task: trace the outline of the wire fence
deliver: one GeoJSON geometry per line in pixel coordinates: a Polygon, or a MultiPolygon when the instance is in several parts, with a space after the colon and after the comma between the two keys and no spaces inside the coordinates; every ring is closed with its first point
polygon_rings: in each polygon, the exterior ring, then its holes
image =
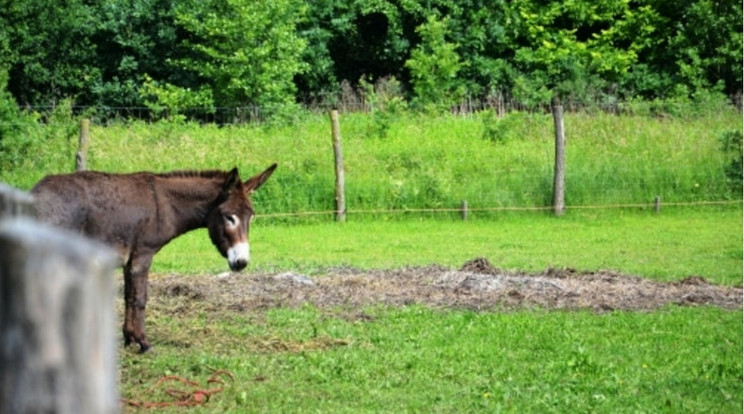
{"type": "MultiPolygon", "coordinates": [[[[404,110],[423,110],[462,116],[470,116],[487,110],[501,116],[514,112],[551,113],[551,103],[526,101],[501,90],[494,91],[484,96],[467,96],[456,102],[430,103],[424,108],[410,104],[399,91],[388,87],[384,80],[368,90],[342,85],[338,93],[326,96],[322,99],[286,104],[264,105],[248,105],[236,107],[168,107],[146,106],[70,105],[70,109],[75,116],[85,116],[102,125],[117,122],[140,120],[151,122],[179,118],[203,124],[213,124],[223,126],[270,122],[276,120],[284,120],[306,113],[325,113],[332,109],[338,110],[341,114],[380,112],[404,110]]],[[[742,95],[738,94],[717,101],[697,102],[686,100],[657,99],[648,101],[630,100],[607,94],[600,94],[587,98],[568,96],[562,100],[562,105],[567,113],[586,112],[601,112],[619,115],[644,115],[658,117],[683,116],[699,112],[703,106],[712,112],[728,106],[742,111],[742,95]]],[[[25,106],[20,109],[27,113],[35,113],[42,122],[51,121],[50,115],[63,105],[25,106]]]]}
{"type": "MultiPolygon", "coordinates": [[[[349,209],[344,211],[348,215],[365,216],[427,214],[439,215],[444,214],[455,214],[464,220],[468,219],[470,213],[532,212],[548,212],[553,210],[554,206],[525,206],[513,207],[505,206],[503,207],[450,208],[413,208],[391,209],[349,209]]],[[[586,205],[566,205],[565,210],[601,210],[624,209],[643,209],[660,213],[663,207],[699,207],[722,206],[743,206],[744,199],[736,200],[702,201],[680,202],[667,202],[655,201],[647,203],[629,203],[586,205]]],[[[339,214],[340,210],[325,210],[323,211],[313,211],[282,213],[259,213],[254,216],[258,219],[280,219],[327,216],[330,218],[339,214]]]]}
{"type": "MultiPolygon", "coordinates": [[[[315,200],[304,205],[276,204],[269,208],[269,213],[257,214],[258,218],[283,219],[309,217],[331,217],[342,213],[354,216],[447,215],[467,218],[468,214],[484,214],[504,212],[530,212],[549,211],[554,208],[548,200],[552,178],[552,148],[548,145],[538,150],[546,152],[536,157],[546,161],[537,168],[508,167],[490,184],[490,189],[474,188],[466,192],[468,207],[457,206],[452,194],[445,194],[448,185],[460,185],[450,176],[451,182],[437,182],[438,177],[429,177],[416,159],[407,160],[410,154],[401,157],[402,175],[415,174],[403,167],[409,162],[420,170],[414,173],[425,183],[418,190],[421,194],[404,202],[398,202],[393,198],[384,200],[379,208],[368,202],[356,202],[370,196],[363,194],[366,189],[353,189],[347,210],[316,208],[330,204],[334,197],[330,165],[315,170],[316,161],[310,164],[301,161],[303,171],[290,171],[300,177],[290,177],[280,184],[287,191],[315,191],[306,198],[315,200]],[[285,185],[294,180],[293,187],[285,185]],[[519,194],[522,190],[533,194],[519,194]],[[313,185],[312,190],[307,185],[310,181],[313,185]]],[[[597,183],[583,186],[581,197],[571,188],[565,210],[631,209],[650,209],[658,211],[663,207],[742,205],[741,192],[721,197],[720,188],[701,186],[696,194],[686,194],[682,199],[663,191],[656,192],[650,184],[637,182],[623,183],[612,177],[615,186],[594,177],[597,183]],[[637,202],[645,197],[627,195],[628,188],[650,185],[648,201],[637,202]],[[653,201],[654,196],[660,196],[659,201],[653,201]]],[[[644,166],[642,180],[651,180],[656,187],[667,188],[679,187],[676,175],[656,166],[644,166]]],[[[498,112],[499,100],[488,102],[470,102],[450,114],[466,116],[484,108],[498,112]]],[[[233,108],[225,108],[233,114],[240,114],[242,120],[237,116],[229,125],[243,125],[243,120],[260,116],[262,110],[233,108]]],[[[144,116],[149,108],[107,108],[114,117],[124,119],[126,115],[141,111],[139,115],[144,116]]],[[[714,182],[720,187],[719,172],[713,170],[698,174],[706,182],[714,182]]],[[[614,166],[603,173],[609,176],[625,174],[631,176],[630,171],[623,172],[622,166],[614,166]]],[[[579,174],[569,166],[568,180],[585,180],[586,171],[579,174]]],[[[528,129],[541,128],[540,135],[551,136],[550,126],[529,124],[528,129]]],[[[382,192],[398,191],[394,182],[371,184],[383,187],[382,192]]],[[[48,112],[48,127],[64,126],[65,121],[54,118],[48,112]]],[[[33,110],[55,111],[53,107],[40,107],[33,110]]],[[[361,183],[351,174],[352,185],[361,183]]],[[[83,113],[91,108],[73,108],[83,113]]],[[[532,123],[536,117],[519,120],[532,123]]],[[[188,155],[184,153],[184,162],[188,162],[188,155]]],[[[106,126],[98,121],[93,125],[106,126]]],[[[329,138],[328,143],[329,154],[331,146],[329,138]]],[[[299,151],[295,147],[289,151],[299,151]]],[[[402,191],[412,191],[403,187],[402,191]]],[[[507,110],[514,109],[506,105],[507,110]]]]}

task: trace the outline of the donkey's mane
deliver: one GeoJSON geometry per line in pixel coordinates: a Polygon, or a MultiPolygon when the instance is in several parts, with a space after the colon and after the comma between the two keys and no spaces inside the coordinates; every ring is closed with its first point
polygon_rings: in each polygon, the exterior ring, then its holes
{"type": "Polygon", "coordinates": [[[211,178],[220,177],[218,178],[226,177],[228,173],[227,171],[217,170],[178,170],[162,173],[157,173],[156,175],[166,178],[211,178]]]}

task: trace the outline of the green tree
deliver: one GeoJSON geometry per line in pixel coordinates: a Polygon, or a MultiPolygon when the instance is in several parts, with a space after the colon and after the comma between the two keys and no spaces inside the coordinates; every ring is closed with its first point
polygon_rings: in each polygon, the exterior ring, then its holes
{"type": "Polygon", "coordinates": [[[468,95],[482,97],[499,90],[505,91],[511,88],[516,74],[513,62],[515,41],[519,32],[515,24],[518,20],[515,12],[506,0],[465,0],[453,2],[451,6],[442,5],[442,14],[450,18],[450,36],[458,46],[457,50],[462,60],[468,63],[457,72],[465,83],[468,95]]]}
{"type": "Polygon", "coordinates": [[[358,87],[360,79],[376,80],[392,76],[407,83],[408,76],[404,63],[410,52],[411,37],[415,36],[414,29],[420,22],[411,20],[411,16],[405,11],[404,3],[417,3],[418,0],[412,2],[389,0],[330,0],[321,2],[311,2],[307,16],[298,27],[302,37],[307,40],[308,47],[302,59],[312,69],[299,75],[296,79],[299,88],[300,98],[304,100],[315,100],[320,99],[333,101],[341,81],[347,81],[358,87]]]}
{"type": "Polygon", "coordinates": [[[61,99],[67,97],[78,97],[85,100],[92,84],[99,80],[100,71],[95,65],[96,50],[90,39],[94,26],[94,16],[89,2],[82,0],[63,0],[51,2],[44,0],[4,0],[0,12],[0,46],[2,53],[0,60],[0,67],[7,68],[9,77],[8,89],[21,105],[53,105],[61,99]]]}
{"type": "Polygon", "coordinates": [[[69,97],[74,105],[171,107],[184,106],[230,107],[256,105],[268,109],[297,101],[334,101],[341,81],[349,81],[358,89],[360,78],[372,83],[391,76],[399,81],[403,95],[420,103],[454,101],[465,94],[482,98],[501,90],[525,104],[546,104],[553,95],[588,103],[598,97],[700,99],[742,93],[742,3],[732,0],[431,0],[331,0],[320,2],[297,0],[256,1],[252,0],[59,0],[4,0],[0,9],[0,68],[8,73],[7,91],[22,106],[55,105],[69,97]]]}
{"type": "Polygon", "coordinates": [[[464,94],[465,90],[461,80],[457,76],[459,71],[464,65],[457,52],[457,45],[447,41],[448,27],[448,18],[440,19],[432,14],[423,25],[418,27],[417,32],[421,37],[421,43],[411,52],[411,56],[405,63],[406,67],[410,70],[413,88],[418,103],[424,105],[445,105],[457,102],[464,94]]]}
{"type": "Polygon", "coordinates": [[[191,87],[196,86],[194,77],[186,77],[182,70],[165,63],[170,59],[181,57],[184,52],[178,47],[180,39],[174,21],[174,7],[178,0],[107,0],[96,3],[96,29],[92,38],[97,50],[97,58],[96,63],[101,72],[101,78],[93,84],[90,104],[119,107],[138,107],[144,104],[141,88],[142,84],[149,79],[156,82],[169,82],[191,87]],[[150,77],[145,79],[144,73],[150,77]]]}
{"type": "Polygon", "coordinates": [[[32,157],[30,150],[38,140],[37,132],[39,128],[36,117],[20,111],[14,98],[7,90],[8,75],[6,70],[0,68],[0,170],[11,171],[22,165],[23,161],[32,157]]]}
{"type": "Polygon", "coordinates": [[[186,0],[179,3],[175,11],[177,26],[188,34],[181,44],[194,55],[169,61],[182,70],[197,75],[202,85],[210,89],[216,106],[239,107],[257,105],[268,109],[293,103],[296,89],[292,79],[307,68],[300,59],[307,43],[297,35],[296,26],[306,11],[304,2],[297,0],[279,0],[264,2],[249,0],[186,0]]]}
{"type": "Polygon", "coordinates": [[[640,75],[658,79],[658,84],[651,84],[646,90],[640,89],[639,93],[647,97],[664,96],[690,96],[715,87],[728,94],[741,93],[742,85],[742,5],[740,1],[688,0],[672,2],[660,0],[644,0],[639,8],[648,10],[653,19],[650,23],[656,28],[651,36],[646,33],[626,33],[627,36],[637,36],[645,42],[644,47],[639,50],[639,67],[640,75]]]}
{"type": "Polygon", "coordinates": [[[584,101],[605,92],[613,92],[619,79],[637,62],[637,53],[631,39],[623,39],[613,27],[622,24],[633,15],[626,0],[615,0],[595,1],[589,0],[555,1],[544,4],[529,0],[521,0],[512,4],[518,18],[519,35],[516,39],[514,62],[518,72],[512,91],[516,97],[531,103],[547,103],[553,95],[584,101]]]}

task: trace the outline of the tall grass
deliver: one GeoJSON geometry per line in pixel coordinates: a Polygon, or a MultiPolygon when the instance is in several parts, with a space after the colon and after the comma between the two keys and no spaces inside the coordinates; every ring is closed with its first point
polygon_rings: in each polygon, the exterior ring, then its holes
{"type": "MultiPolygon", "coordinates": [[[[382,118],[374,114],[354,113],[340,117],[346,174],[347,207],[351,210],[387,209],[452,208],[467,200],[471,208],[547,206],[551,203],[554,147],[552,117],[548,114],[513,113],[499,119],[490,113],[463,116],[402,113],[382,118]]],[[[742,117],[734,109],[716,112],[706,111],[685,118],[630,115],[567,113],[565,120],[567,143],[566,199],[568,206],[647,203],[657,196],[668,202],[739,199],[742,193],[727,185],[725,169],[729,162],[721,148],[720,136],[742,129],[742,117]]],[[[226,168],[239,166],[244,178],[275,161],[281,166],[267,185],[254,196],[261,213],[285,213],[334,209],[333,157],[328,116],[307,113],[290,125],[221,126],[173,122],[145,123],[140,121],[93,127],[88,166],[92,169],[119,171],[226,168]]],[[[72,135],[49,134],[29,149],[27,158],[14,169],[0,171],[0,180],[27,189],[45,174],[72,170],[76,140],[72,135]]]]}

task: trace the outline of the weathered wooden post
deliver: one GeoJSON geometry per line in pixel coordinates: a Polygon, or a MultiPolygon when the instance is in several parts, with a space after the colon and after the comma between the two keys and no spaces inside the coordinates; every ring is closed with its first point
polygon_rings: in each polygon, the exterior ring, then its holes
{"type": "Polygon", "coordinates": [[[33,197],[27,193],[0,182],[0,219],[11,217],[24,216],[35,216],[35,211],[33,203],[33,197]]]}
{"type": "Polygon", "coordinates": [[[346,218],[345,193],[345,186],[344,169],[341,139],[338,111],[334,109],[330,111],[330,116],[332,127],[332,134],[334,154],[335,164],[335,173],[336,177],[335,184],[336,214],[336,221],[344,222],[346,218]]]}
{"type": "Polygon", "coordinates": [[[565,200],[564,196],[565,190],[565,138],[563,116],[563,110],[559,98],[555,97],[552,103],[552,110],[554,122],[555,134],[555,157],[554,176],[553,199],[554,214],[559,216],[564,214],[565,208],[565,200]]]}
{"type": "Polygon", "coordinates": [[[77,235],[48,227],[26,218],[0,219],[0,413],[110,414],[118,412],[114,302],[114,283],[115,255],[107,247],[77,235]]]}
{"type": "Polygon", "coordinates": [[[661,198],[658,196],[656,196],[654,200],[654,210],[656,214],[658,214],[660,213],[661,203],[661,198]]]}
{"type": "Polygon", "coordinates": [[[90,120],[86,118],[81,120],[81,127],[78,144],[78,149],[76,155],[76,171],[83,171],[87,169],[86,165],[87,153],[89,144],[90,132],[90,120]]]}
{"type": "Polygon", "coordinates": [[[463,221],[466,221],[468,218],[468,205],[466,200],[462,200],[461,205],[461,217],[463,221]]]}

